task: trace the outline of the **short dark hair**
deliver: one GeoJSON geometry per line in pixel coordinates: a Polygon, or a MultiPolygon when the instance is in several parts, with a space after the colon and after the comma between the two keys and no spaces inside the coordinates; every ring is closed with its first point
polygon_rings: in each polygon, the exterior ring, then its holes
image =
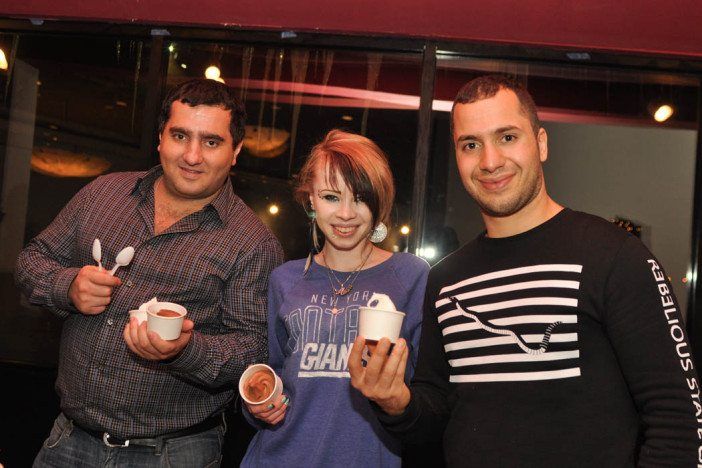
{"type": "Polygon", "coordinates": [[[451,112],[451,131],[453,135],[453,121],[455,108],[457,104],[469,104],[481,100],[490,98],[494,96],[502,89],[510,90],[516,95],[520,103],[522,111],[530,121],[534,134],[538,134],[539,130],[542,126],[537,113],[537,108],[532,97],[523,85],[514,79],[504,75],[485,75],[474,79],[465,84],[459,91],[454,100],[451,112]]]}
{"type": "Polygon", "coordinates": [[[173,102],[178,101],[193,107],[200,105],[220,107],[231,112],[231,116],[229,128],[233,141],[234,148],[243,140],[245,131],[245,120],[246,116],[244,107],[236,96],[234,89],[217,81],[206,79],[193,79],[180,84],[168,92],[163,102],[158,118],[158,131],[160,135],[169,119],[173,102]]]}

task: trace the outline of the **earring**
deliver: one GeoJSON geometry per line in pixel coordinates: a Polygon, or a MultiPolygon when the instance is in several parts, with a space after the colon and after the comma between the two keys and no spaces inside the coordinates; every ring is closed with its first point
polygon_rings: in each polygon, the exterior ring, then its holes
{"type": "Polygon", "coordinates": [[[370,235],[369,240],[374,243],[379,243],[383,241],[387,237],[388,231],[387,226],[383,222],[379,222],[376,227],[372,230],[370,235]]]}
{"type": "Polygon", "coordinates": [[[305,276],[311,266],[313,259],[314,255],[320,251],[320,248],[318,236],[316,218],[316,211],[313,209],[306,211],[311,223],[311,244],[309,253],[304,267],[303,276],[305,276]]]}
{"type": "Polygon", "coordinates": [[[312,244],[315,250],[318,252],[321,250],[319,240],[318,227],[316,222],[313,218],[312,223],[312,244]]]}

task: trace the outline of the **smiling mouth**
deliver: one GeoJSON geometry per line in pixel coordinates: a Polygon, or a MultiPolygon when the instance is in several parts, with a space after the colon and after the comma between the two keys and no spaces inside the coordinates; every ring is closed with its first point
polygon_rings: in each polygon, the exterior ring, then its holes
{"type": "Polygon", "coordinates": [[[345,237],[352,235],[356,230],[358,228],[355,226],[333,226],[334,231],[338,236],[345,237]]]}
{"type": "Polygon", "coordinates": [[[510,176],[506,176],[496,179],[480,179],[479,182],[486,190],[491,191],[495,191],[500,190],[508,185],[514,175],[508,175],[510,176]]]}
{"type": "Polygon", "coordinates": [[[188,178],[196,177],[202,174],[204,172],[200,171],[194,170],[183,167],[180,167],[181,172],[188,178]]]}

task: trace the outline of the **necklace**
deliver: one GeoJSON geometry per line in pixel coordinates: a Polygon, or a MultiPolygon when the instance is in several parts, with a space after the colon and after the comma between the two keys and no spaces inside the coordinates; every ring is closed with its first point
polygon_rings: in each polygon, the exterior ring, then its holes
{"type": "Polygon", "coordinates": [[[337,301],[339,296],[344,296],[352,291],[354,283],[371,254],[373,250],[372,245],[371,248],[364,258],[360,265],[352,271],[349,274],[343,282],[338,279],[334,271],[329,266],[323,251],[321,253],[326,269],[327,275],[334,297],[332,303],[333,307],[331,313],[335,315],[339,313],[339,310],[336,306],[337,301]],[[334,282],[338,283],[339,287],[337,289],[334,282]]]}

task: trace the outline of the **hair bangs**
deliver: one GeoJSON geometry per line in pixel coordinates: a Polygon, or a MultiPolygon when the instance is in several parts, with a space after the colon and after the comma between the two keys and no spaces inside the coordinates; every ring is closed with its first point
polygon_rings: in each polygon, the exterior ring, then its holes
{"type": "Polygon", "coordinates": [[[342,152],[333,150],[327,152],[322,162],[324,166],[325,176],[326,182],[335,190],[341,189],[341,184],[345,184],[353,194],[356,199],[365,203],[369,208],[372,214],[374,223],[376,222],[379,216],[379,202],[377,193],[367,171],[359,163],[356,159],[342,152]]]}

